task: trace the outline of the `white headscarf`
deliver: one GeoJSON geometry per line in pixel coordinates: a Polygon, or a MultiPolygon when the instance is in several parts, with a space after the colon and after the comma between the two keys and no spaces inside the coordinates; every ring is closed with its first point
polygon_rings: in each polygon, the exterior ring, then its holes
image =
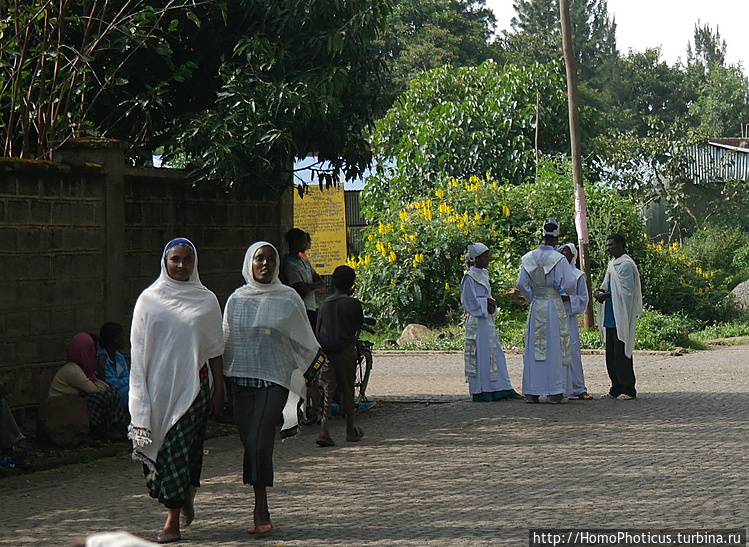
{"type": "Polygon", "coordinates": [[[224,355],[224,374],[229,377],[255,378],[274,382],[290,390],[289,405],[293,404],[293,413],[284,411],[284,430],[296,425],[296,403],[300,397],[304,398],[306,387],[303,375],[314,361],[321,357],[319,344],[311,328],[303,301],[296,291],[280,282],[278,276],[280,258],[274,246],[268,242],[262,241],[253,244],[246,253],[242,271],[247,284],[239,288],[229,297],[224,311],[223,326],[226,347],[224,355]],[[256,281],[252,272],[253,259],[257,250],[265,246],[271,247],[276,255],[276,267],[270,284],[256,281]]]}
{"type": "Polygon", "coordinates": [[[468,245],[467,250],[465,257],[467,261],[473,261],[476,257],[480,256],[490,249],[482,243],[476,242],[468,245]]]}
{"type": "Polygon", "coordinates": [[[574,244],[572,243],[568,243],[562,246],[563,247],[567,247],[569,248],[572,255],[573,259],[571,263],[574,266],[576,266],[578,256],[578,252],[574,244]]]}
{"type": "Polygon", "coordinates": [[[133,457],[144,462],[152,469],[158,453],[169,430],[184,415],[195,399],[199,390],[199,369],[211,358],[222,355],[224,346],[221,325],[221,310],[216,296],[200,282],[198,271],[198,256],[194,245],[187,239],[176,239],[166,245],[160,261],[161,272],[158,279],[141,293],[135,305],[131,330],[131,367],[129,397],[129,408],[132,419],[129,434],[134,446],[133,457]],[[168,250],[178,245],[184,245],[193,249],[194,267],[187,281],[180,281],[170,278],[165,261],[168,250]]]}

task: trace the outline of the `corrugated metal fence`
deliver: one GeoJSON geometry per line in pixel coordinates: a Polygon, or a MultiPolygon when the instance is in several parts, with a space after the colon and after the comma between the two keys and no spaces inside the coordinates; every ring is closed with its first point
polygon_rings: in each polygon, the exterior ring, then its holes
{"type": "Polygon", "coordinates": [[[360,200],[360,190],[347,190],[345,193],[345,208],[347,235],[347,252],[348,256],[357,256],[361,254],[364,246],[363,241],[364,228],[366,227],[366,222],[362,214],[360,200]]]}

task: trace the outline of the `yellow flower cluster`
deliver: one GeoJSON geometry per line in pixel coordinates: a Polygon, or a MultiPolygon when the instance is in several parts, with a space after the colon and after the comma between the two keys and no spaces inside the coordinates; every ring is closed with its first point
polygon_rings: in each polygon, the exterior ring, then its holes
{"type": "Polygon", "coordinates": [[[413,258],[412,263],[413,267],[416,267],[424,261],[424,254],[422,253],[416,253],[413,258]]]}
{"type": "Polygon", "coordinates": [[[423,200],[410,203],[407,205],[407,209],[411,209],[416,211],[422,215],[426,220],[432,220],[433,216],[432,205],[432,200],[430,199],[428,200],[423,200]]]}
{"type": "Polygon", "coordinates": [[[379,240],[376,244],[376,250],[382,254],[382,256],[387,256],[389,252],[390,254],[392,251],[392,247],[390,242],[388,242],[387,246],[385,245],[380,241],[379,240]]]}
{"type": "Polygon", "coordinates": [[[386,235],[392,232],[392,223],[390,223],[384,224],[380,222],[378,226],[378,233],[381,235],[386,235]]]}
{"type": "Polygon", "coordinates": [[[351,257],[347,258],[346,264],[350,267],[354,269],[358,268],[362,265],[369,265],[371,262],[371,255],[360,255],[356,257],[351,257]]]}

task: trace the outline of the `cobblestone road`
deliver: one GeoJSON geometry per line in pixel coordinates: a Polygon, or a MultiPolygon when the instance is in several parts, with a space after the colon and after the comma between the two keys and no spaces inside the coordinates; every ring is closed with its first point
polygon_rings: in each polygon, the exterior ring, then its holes
{"type": "MultiPolygon", "coordinates": [[[[747,411],[749,407],[749,346],[734,346],[681,356],[635,354],[639,398],[634,401],[576,401],[566,405],[527,405],[520,401],[469,403],[460,354],[376,355],[370,393],[382,403],[357,419],[367,434],[359,444],[343,442],[343,421],[334,420],[332,434],[339,444],[326,450],[315,447],[316,428],[305,428],[300,435],[276,444],[276,486],[270,490],[271,512],[276,528],[270,537],[254,538],[244,532],[251,520],[251,488],[241,485],[241,447],[234,435],[207,442],[203,485],[196,501],[197,519],[182,535],[187,545],[258,546],[528,545],[528,528],[580,527],[589,528],[679,528],[724,529],[747,528],[747,411]]],[[[125,456],[5,480],[0,485],[0,545],[69,545],[74,539],[96,531],[123,529],[152,541],[164,522],[165,510],[147,496],[139,467],[125,456]]],[[[602,355],[584,356],[589,391],[598,397],[608,389],[602,355]]],[[[519,388],[522,366],[519,354],[507,356],[512,382],[519,388]]]]}

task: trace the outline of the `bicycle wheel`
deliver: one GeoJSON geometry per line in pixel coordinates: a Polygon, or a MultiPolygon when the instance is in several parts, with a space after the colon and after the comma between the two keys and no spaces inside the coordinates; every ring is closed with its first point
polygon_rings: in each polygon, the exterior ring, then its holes
{"type": "Polygon", "coordinates": [[[370,349],[366,348],[362,348],[359,352],[357,366],[357,375],[355,387],[355,403],[358,404],[368,401],[366,394],[366,389],[372,368],[372,354],[370,349]]]}

